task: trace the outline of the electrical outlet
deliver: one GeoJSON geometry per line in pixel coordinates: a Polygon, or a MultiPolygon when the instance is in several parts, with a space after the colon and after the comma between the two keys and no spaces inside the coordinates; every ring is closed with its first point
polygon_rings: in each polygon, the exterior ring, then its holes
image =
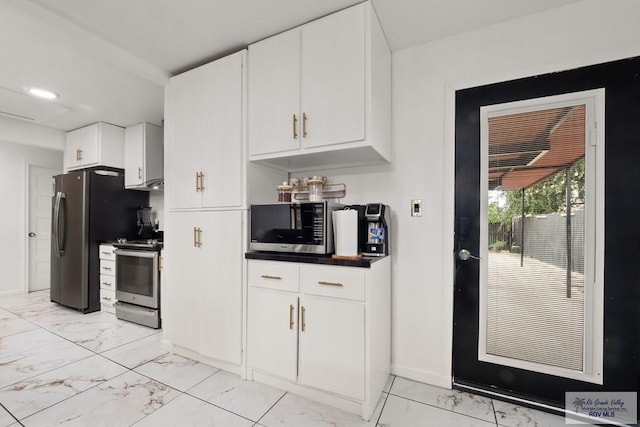
{"type": "Polygon", "coordinates": [[[414,217],[421,217],[422,215],[422,200],[420,199],[415,199],[411,200],[411,216],[414,217]]]}

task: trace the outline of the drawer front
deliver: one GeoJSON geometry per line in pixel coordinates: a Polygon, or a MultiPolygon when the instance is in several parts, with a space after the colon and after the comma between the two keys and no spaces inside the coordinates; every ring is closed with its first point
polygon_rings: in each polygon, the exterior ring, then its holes
{"type": "Polygon", "coordinates": [[[101,244],[99,247],[99,258],[102,260],[110,260],[115,261],[115,247],[111,245],[105,244],[101,244]]]}
{"type": "Polygon", "coordinates": [[[114,310],[113,305],[114,304],[116,300],[115,295],[115,291],[105,289],[101,289],[100,292],[100,299],[101,305],[102,307],[107,306],[114,310]]]}
{"type": "Polygon", "coordinates": [[[365,271],[360,268],[336,267],[314,266],[303,266],[301,269],[301,284],[303,293],[308,294],[340,298],[352,300],[365,301],[365,271]]]}
{"type": "Polygon", "coordinates": [[[115,264],[115,260],[111,261],[112,260],[101,260],[100,263],[100,274],[103,275],[111,275],[115,276],[115,270],[116,266],[115,264]]]}
{"type": "Polygon", "coordinates": [[[291,263],[272,261],[249,260],[248,265],[248,282],[250,286],[262,287],[267,288],[295,292],[299,292],[299,269],[298,265],[291,263]]]}
{"type": "Polygon", "coordinates": [[[100,277],[100,288],[103,289],[108,290],[115,291],[115,276],[106,274],[101,274],[100,277]]]}

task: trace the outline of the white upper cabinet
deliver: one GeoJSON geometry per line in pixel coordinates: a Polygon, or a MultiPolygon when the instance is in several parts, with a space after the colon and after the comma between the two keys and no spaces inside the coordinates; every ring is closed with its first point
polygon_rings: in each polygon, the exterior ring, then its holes
{"type": "Polygon", "coordinates": [[[171,78],[166,90],[165,103],[166,160],[165,165],[165,205],[170,209],[216,208],[221,207],[241,207],[243,203],[243,178],[245,171],[243,160],[243,75],[242,70],[247,51],[242,51],[171,78]]]}
{"type": "Polygon", "coordinates": [[[299,131],[300,69],[299,59],[300,55],[300,44],[299,29],[294,29],[278,36],[270,38],[249,47],[250,74],[249,79],[249,135],[252,155],[285,152],[299,149],[300,145],[299,131]]]}
{"type": "Polygon", "coordinates": [[[355,7],[303,27],[301,33],[304,50],[301,56],[301,78],[302,137],[305,148],[360,141],[366,139],[365,124],[365,45],[364,7],[355,7]]]}
{"type": "Polygon", "coordinates": [[[125,187],[133,189],[150,189],[150,185],[163,181],[163,132],[161,127],[148,123],[142,123],[125,128],[125,187]]]}
{"type": "Polygon", "coordinates": [[[249,46],[249,134],[250,160],[292,171],[312,168],[380,163],[390,161],[390,101],[391,57],[389,48],[378,21],[369,3],[363,3],[249,46]]]}
{"type": "Polygon", "coordinates": [[[100,122],[68,132],[66,137],[65,166],[67,171],[96,166],[107,166],[119,168],[124,168],[124,128],[105,123],[100,122]]]}

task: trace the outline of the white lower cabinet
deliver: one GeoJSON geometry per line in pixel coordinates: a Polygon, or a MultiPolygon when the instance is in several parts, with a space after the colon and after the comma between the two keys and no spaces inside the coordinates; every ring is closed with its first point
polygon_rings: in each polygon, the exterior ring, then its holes
{"type": "Polygon", "coordinates": [[[388,257],[372,263],[370,268],[319,265],[249,259],[248,264],[248,326],[247,361],[249,378],[268,383],[361,414],[364,419],[370,418],[390,372],[390,260],[388,257]]]}
{"type": "Polygon", "coordinates": [[[292,381],[296,381],[297,373],[298,305],[298,295],[265,289],[257,288],[251,288],[249,295],[249,306],[248,310],[249,320],[249,364],[256,369],[262,369],[282,378],[292,381]]]}
{"type": "Polygon", "coordinates": [[[313,296],[300,296],[301,323],[299,341],[298,383],[333,392],[360,400],[365,400],[365,308],[363,303],[313,296]]]}
{"type": "Polygon", "coordinates": [[[191,212],[171,212],[166,215],[169,226],[165,232],[165,244],[166,260],[163,269],[164,286],[163,297],[167,302],[163,316],[163,330],[174,351],[226,369],[238,371],[242,360],[243,274],[244,211],[195,211],[191,212]]]}
{"type": "Polygon", "coordinates": [[[101,310],[110,313],[115,314],[115,310],[114,303],[116,302],[115,295],[115,247],[109,244],[101,244],[99,247],[100,271],[100,294],[101,310]]]}

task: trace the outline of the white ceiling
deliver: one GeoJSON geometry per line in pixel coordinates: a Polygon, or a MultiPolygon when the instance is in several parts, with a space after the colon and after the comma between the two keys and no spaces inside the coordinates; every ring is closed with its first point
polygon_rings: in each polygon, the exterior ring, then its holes
{"type": "MultiPolygon", "coordinates": [[[[163,87],[170,76],[238,50],[253,42],[357,3],[361,0],[36,0],[0,0],[0,114],[63,130],[70,130],[99,120],[125,126],[145,121],[159,124],[163,117],[163,87]],[[40,86],[57,92],[61,96],[52,103],[25,95],[24,87],[40,86]]],[[[372,0],[392,49],[397,50],[549,9],[579,0],[482,0],[372,0]]]]}

